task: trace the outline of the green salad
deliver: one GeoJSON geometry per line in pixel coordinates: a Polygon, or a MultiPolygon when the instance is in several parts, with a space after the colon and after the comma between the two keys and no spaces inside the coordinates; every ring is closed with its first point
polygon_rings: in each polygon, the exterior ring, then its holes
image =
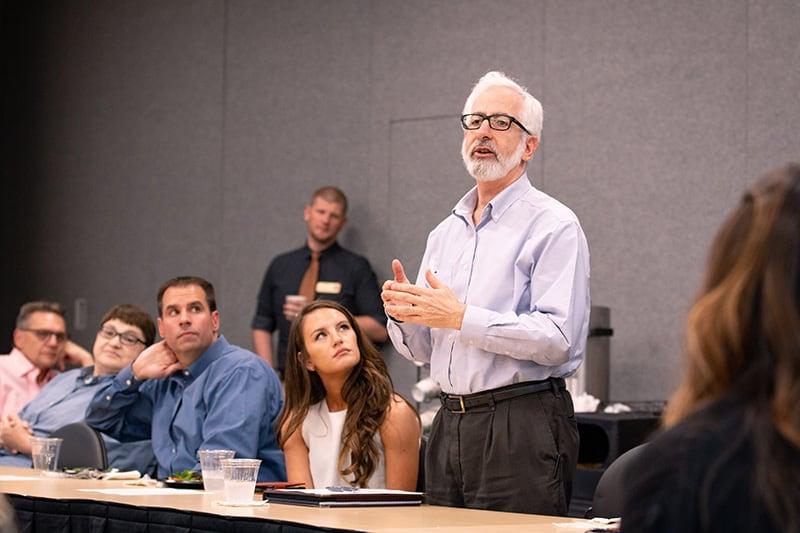
{"type": "Polygon", "coordinates": [[[171,474],[168,479],[174,481],[181,481],[185,482],[190,481],[202,481],[202,477],[200,473],[196,471],[187,469],[182,471],[171,474]]]}

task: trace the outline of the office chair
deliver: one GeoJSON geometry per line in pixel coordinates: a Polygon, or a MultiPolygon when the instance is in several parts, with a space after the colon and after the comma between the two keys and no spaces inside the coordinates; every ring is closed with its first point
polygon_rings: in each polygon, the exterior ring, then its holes
{"type": "Polygon", "coordinates": [[[587,518],[593,517],[612,518],[621,516],[623,504],[623,492],[625,479],[630,469],[638,467],[638,459],[647,445],[646,442],[628,450],[612,462],[602,475],[594,492],[593,505],[587,512],[587,518]]]}
{"type": "Polygon", "coordinates": [[[104,440],[98,432],[84,422],[77,422],[60,427],[51,434],[52,437],[59,437],[63,439],[60,452],[59,468],[94,468],[102,470],[108,469],[108,460],[104,440]]]}

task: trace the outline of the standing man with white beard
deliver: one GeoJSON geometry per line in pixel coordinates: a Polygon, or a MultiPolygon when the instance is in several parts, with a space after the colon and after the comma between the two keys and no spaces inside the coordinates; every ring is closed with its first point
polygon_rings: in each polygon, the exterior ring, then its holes
{"type": "Polygon", "coordinates": [[[442,386],[441,406],[431,428],[425,464],[427,501],[433,504],[554,515],[567,513],[578,448],[578,434],[571,399],[562,379],[575,372],[584,358],[589,318],[589,254],[585,236],[573,211],[532,186],[525,170],[539,145],[543,117],[541,104],[519,85],[500,72],[489,72],[478,81],[464,106],[462,155],[466,167],[477,183],[430,234],[416,284],[411,284],[399,260],[392,261],[394,279],[384,282],[382,296],[389,319],[388,331],[395,348],[407,359],[431,363],[431,377],[442,386]]]}

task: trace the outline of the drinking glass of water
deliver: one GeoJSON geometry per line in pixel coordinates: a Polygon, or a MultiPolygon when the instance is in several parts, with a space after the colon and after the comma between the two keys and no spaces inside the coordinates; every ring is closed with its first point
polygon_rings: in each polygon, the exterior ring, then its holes
{"type": "Polygon", "coordinates": [[[225,501],[233,503],[243,503],[253,501],[255,490],[255,486],[261,461],[260,459],[240,459],[221,459],[220,462],[222,466],[224,485],[224,493],[225,501]]]}
{"type": "Polygon", "coordinates": [[[220,462],[223,459],[232,459],[236,453],[232,450],[220,450],[198,450],[198,455],[201,467],[204,486],[205,491],[218,492],[224,491],[224,484],[222,466],[220,462]]]}
{"type": "Polygon", "coordinates": [[[46,472],[54,472],[57,470],[61,444],[64,440],[60,438],[44,437],[30,437],[31,449],[31,455],[33,464],[33,468],[40,471],[44,474],[46,472]]]}

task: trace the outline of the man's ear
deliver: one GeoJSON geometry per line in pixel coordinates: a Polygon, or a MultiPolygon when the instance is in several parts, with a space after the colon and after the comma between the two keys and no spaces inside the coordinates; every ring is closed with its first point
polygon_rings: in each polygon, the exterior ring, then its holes
{"type": "Polygon", "coordinates": [[[164,337],[162,329],[162,319],[159,315],[159,317],[157,317],[157,327],[159,335],[161,338],[165,338],[164,337]]]}
{"type": "Polygon", "coordinates": [[[13,341],[14,347],[18,349],[21,344],[21,337],[24,332],[16,328],[13,331],[13,341]]]}
{"type": "Polygon", "coordinates": [[[220,329],[220,317],[219,312],[220,311],[216,310],[215,311],[211,313],[211,318],[212,328],[213,332],[215,335],[219,333],[220,329]]]}
{"type": "Polygon", "coordinates": [[[538,148],[539,144],[539,138],[534,136],[529,136],[526,140],[526,145],[522,157],[523,161],[527,161],[531,159],[538,148]]]}

